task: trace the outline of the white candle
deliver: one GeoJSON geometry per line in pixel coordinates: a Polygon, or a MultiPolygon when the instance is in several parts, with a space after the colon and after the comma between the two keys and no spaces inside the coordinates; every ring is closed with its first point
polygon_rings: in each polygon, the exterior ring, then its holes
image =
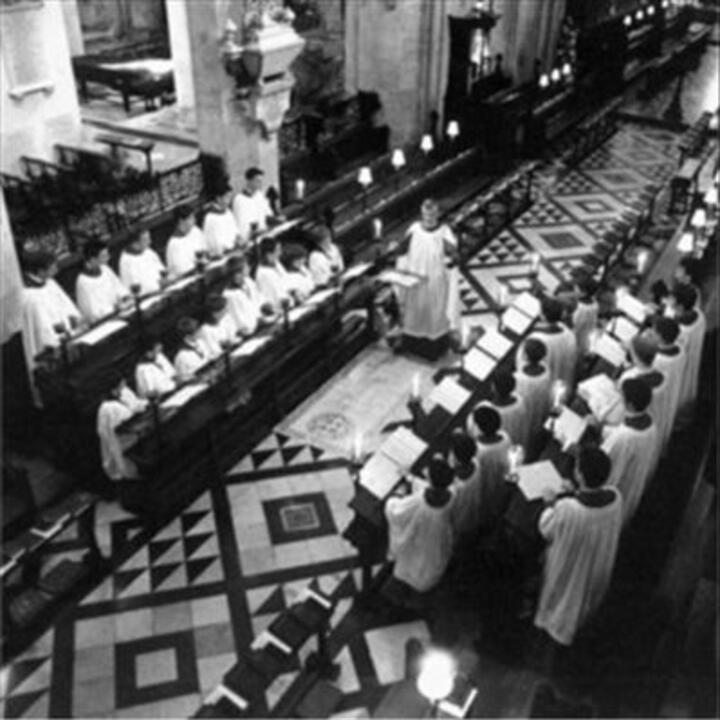
{"type": "Polygon", "coordinates": [[[358,181],[363,187],[367,188],[373,181],[372,173],[370,167],[366,166],[360,168],[358,175],[358,181]]]}
{"type": "Polygon", "coordinates": [[[535,252],[530,254],[530,261],[531,271],[533,274],[537,274],[539,270],[541,257],[539,252],[535,252]]]}
{"type": "Polygon", "coordinates": [[[378,240],[382,238],[383,228],[383,221],[379,218],[375,218],[373,221],[373,235],[374,239],[378,240]]]}
{"type": "Polygon", "coordinates": [[[505,285],[501,285],[498,289],[497,298],[497,302],[499,306],[503,307],[507,304],[508,298],[508,289],[505,285]]]}
{"type": "Polygon", "coordinates": [[[636,260],[637,268],[637,273],[642,274],[647,266],[649,258],[649,250],[642,250],[638,252],[636,260]]]}
{"type": "Polygon", "coordinates": [[[594,329],[589,333],[588,344],[588,348],[591,354],[595,354],[598,342],[599,342],[602,335],[602,331],[598,329],[594,329]]]}
{"type": "Polygon", "coordinates": [[[462,322],[461,327],[461,349],[465,350],[468,345],[470,329],[468,325],[462,322]]]}
{"type": "Polygon", "coordinates": [[[406,165],[406,160],[404,152],[402,149],[395,149],[391,157],[391,163],[396,171],[400,169],[406,165]]]}
{"type": "Polygon", "coordinates": [[[561,380],[558,380],[553,383],[553,410],[559,410],[564,401],[567,389],[566,383],[561,380]]]}
{"type": "Polygon", "coordinates": [[[448,124],[447,131],[447,135],[452,141],[459,136],[460,131],[458,121],[452,120],[448,124]]]}
{"type": "Polygon", "coordinates": [[[355,434],[353,441],[353,454],[352,458],[355,462],[359,462],[362,460],[363,448],[363,437],[362,433],[358,431],[355,434]]]}
{"type": "Polygon", "coordinates": [[[509,471],[512,476],[516,473],[518,468],[522,463],[524,456],[524,452],[522,446],[518,445],[513,445],[508,450],[508,459],[509,471]]]}
{"type": "Polygon", "coordinates": [[[296,196],[297,200],[302,201],[304,198],[305,194],[306,182],[302,179],[297,179],[295,185],[296,196]]]}
{"type": "Polygon", "coordinates": [[[420,378],[419,373],[415,373],[412,378],[411,393],[411,399],[415,400],[419,399],[420,395],[420,378]]]}
{"type": "Polygon", "coordinates": [[[421,138],[420,148],[426,155],[430,153],[434,148],[434,143],[431,135],[426,134],[421,138]]]}

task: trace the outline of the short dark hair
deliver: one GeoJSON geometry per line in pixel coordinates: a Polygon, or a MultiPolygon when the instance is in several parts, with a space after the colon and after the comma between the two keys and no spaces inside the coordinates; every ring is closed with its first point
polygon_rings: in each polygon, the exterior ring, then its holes
{"type": "Polygon", "coordinates": [[[194,216],[194,209],[191,204],[186,203],[179,206],[175,209],[173,214],[174,220],[177,223],[190,217],[194,216]]]}
{"type": "Polygon", "coordinates": [[[593,447],[581,446],[578,458],[578,468],[584,479],[586,485],[590,488],[598,488],[606,483],[610,473],[611,467],[611,461],[607,454],[599,448],[593,447]]]}
{"type": "Polygon", "coordinates": [[[699,283],[699,279],[702,271],[702,262],[700,259],[689,256],[683,256],[680,260],[678,264],[690,278],[692,283],[697,284],[699,283]]]}
{"type": "Polygon", "coordinates": [[[178,333],[183,337],[185,337],[196,332],[198,326],[198,322],[193,318],[188,316],[184,316],[178,321],[177,326],[178,333]]]}
{"type": "Polygon", "coordinates": [[[558,322],[562,319],[563,309],[563,305],[560,301],[553,297],[544,297],[541,302],[541,311],[544,318],[549,322],[558,322]]]}
{"type": "Polygon", "coordinates": [[[234,274],[246,268],[248,263],[244,255],[234,255],[229,258],[227,265],[227,269],[229,274],[234,274]]]}
{"type": "Polygon", "coordinates": [[[438,488],[442,489],[450,486],[454,478],[454,474],[452,469],[445,459],[439,457],[435,457],[430,460],[428,467],[428,473],[431,484],[433,488],[438,488]]]}
{"type": "Polygon", "coordinates": [[[207,296],[205,304],[206,311],[210,313],[218,312],[226,307],[227,303],[226,298],[221,295],[217,293],[212,293],[207,296]]]}
{"type": "Polygon", "coordinates": [[[581,297],[584,299],[592,299],[598,291],[599,287],[599,283],[593,278],[587,275],[582,275],[577,277],[575,284],[580,293],[581,297]]]}
{"type": "Polygon", "coordinates": [[[221,182],[214,188],[213,197],[216,198],[221,197],[227,194],[232,192],[232,187],[229,183],[225,182],[221,182]]]}
{"type": "Polygon", "coordinates": [[[87,242],[83,247],[82,254],[85,261],[98,257],[102,252],[108,248],[107,244],[101,241],[94,239],[87,242]]]}
{"type": "Polygon", "coordinates": [[[547,348],[545,343],[537,338],[533,338],[531,337],[526,340],[524,344],[524,351],[527,358],[531,363],[539,363],[547,356],[547,348]]]}
{"type": "Polygon", "coordinates": [[[480,405],[473,411],[473,418],[477,427],[484,436],[491,436],[497,433],[501,427],[502,422],[501,417],[496,409],[488,405],[480,405]]]}
{"type": "Polygon", "coordinates": [[[247,169],[245,173],[245,179],[248,181],[252,180],[257,177],[264,175],[264,171],[259,168],[254,166],[247,169]]]}
{"type": "Polygon", "coordinates": [[[22,266],[25,271],[31,273],[41,272],[49,269],[52,265],[56,263],[56,258],[54,254],[46,250],[41,249],[25,253],[23,257],[22,266]]]}
{"type": "Polygon", "coordinates": [[[658,347],[655,341],[645,333],[634,335],[630,342],[632,350],[636,357],[645,365],[652,365],[656,356],[658,347]]]}
{"type": "Polygon", "coordinates": [[[664,344],[670,345],[674,344],[678,337],[680,332],[680,327],[677,321],[673,318],[662,316],[658,316],[654,322],[654,329],[664,344]]]}
{"type": "Polygon", "coordinates": [[[492,380],[492,385],[497,395],[502,398],[509,397],[515,389],[516,383],[514,376],[509,370],[499,370],[494,373],[492,380]]]}
{"type": "Polygon", "coordinates": [[[454,455],[460,463],[467,463],[471,461],[477,452],[477,446],[472,437],[462,430],[456,430],[451,437],[451,448],[454,455]]]}
{"type": "Polygon", "coordinates": [[[643,380],[639,378],[630,378],[623,381],[621,385],[621,390],[625,403],[631,405],[634,410],[638,412],[644,412],[648,407],[652,399],[652,391],[649,385],[643,380]]]}
{"type": "Polygon", "coordinates": [[[261,256],[265,256],[269,254],[273,253],[277,250],[278,244],[277,240],[272,237],[266,237],[261,240],[260,245],[260,252],[261,256]]]}
{"type": "Polygon", "coordinates": [[[698,294],[696,288],[691,285],[686,285],[682,284],[674,288],[673,293],[676,301],[684,310],[688,311],[693,309],[697,302],[698,294]]]}

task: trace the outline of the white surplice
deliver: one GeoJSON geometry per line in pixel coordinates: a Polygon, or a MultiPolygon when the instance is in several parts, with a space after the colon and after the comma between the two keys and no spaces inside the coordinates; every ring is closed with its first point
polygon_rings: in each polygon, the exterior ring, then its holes
{"type": "MultiPolygon", "coordinates": [[[[563,380],[570,389],[573,385],[577,358],[577,344],[574,332],[561,322],[554,325],[536,327],[532,332],[530,337],[541,340],[547,348],[547,354],[544,361],[550,373],[551,381],[563,380]]],[[[522,346],[518,350],[516,364],[519,365],[522,361],[522,346]]]]}
{"type": "Polygon", "coordinates": [[[76,300],[78,307],[84,318],[91,324],[113,313],[122,298],[129,295],[129,291],[110,267],[102,265],[98,275],[91,275],[83,271],[78,275],[75,288],[76,300]]]}
{"type": "Polygon", "coordinates": [[[191,379],[197,371],[205,364],[212,359],[210,350],[202,340],[198,339],[190,343],[184,343],[178,351],[174,359],[174,367],[180,381],[185,381],[191,379]]]}
{"type": "Polygon", "coordinates": [[[583,355],[588,353],[589,349],[589,340],[591,332],[597,327],[599,307],[595,300],[588,302],[579,301],[572,317],[573,330],[575,335],[578,352],[583,355]]]}
{"type": "Polygon", "coordinates": [[[458,298],[452,296],[458,294],[458,268],[446,268],[446,246],[457,247],[457,241],[449,226],[442,224],[432,231],[424,229],[420,222],[414,222],[408,231],[410,238],[407,254],[398,259],[397,268],[421,276],[424,280],[414,287],[398,293],[403,307],[403,332],[410,336],[427,338],[432,340],[439,339],[451,330],[460,327],[460,310],[458,298]]]}
{"type": "Polygon", "coordinates": [[[139,397],[147,398],[154,394],[162,395],[176,389],[175,378],[176,372],[169,360],[163,353],[158,353],[154,361],[141,360],[136,367],[135,374],[135,386],[139,397]]]}
{"type": "Polygon", "coordinates": [[[258,231],[261,232],[267,230],[267,218],[275,215],[266,196],[262,191],[257,191],[249,195],[245,190],[236,194],[232,204],[232,211],[239,235],[243,242],[247,243],[251,237],[253,224],[255,224],[258,231]]]}
{"type": "Polygon", "coordinates": [[[126,251],[121,253],[119,263],[119,275],[124,285],[130,290],[135,283],[140,286],[140,295],[156,292],[160,290],[160,275],[165,266],[157,253],[151,248],[147,248],[139,254],[126,251]]]}
{"type": "Polygon", "coordinates": [[[122,446],[116,432],[117,427],[130,418],[135,413],[118,399],[110,399],[101,403],[98,410],[96,427],[99,438],[102,463],[105,474],[112,480],[119,480],[137,477],[137,470],[132,462],[124,455],[122,446]]]}
{"type": "Polygon", "coordinates": [[[314,283],[318,286],[324,286],[329,284],[333,276],[344,271],[344,261],[341,253],[337,245],[331,244],[327,250],[323,249],[315,249],[310,254],[308,264],[314,283]]]}
{"type": "Polygon", "coordinates": [[[258,289],[267,302],[271,304],[274,310],[279,310],[282,305],[282,300],[291,300],[291,280],[282,264],[278,262],[275,266],[262,265],[258,265],[256,272],[255,279],[258,289]]]}
{"type": "Polygon", "coordinates": [[[527,436],[528,442],[535,437],[543,425],[551,409],[551,400],[552,382],[550,374],[547,368],[543,366],[543,372],[536,376],[529,375],[521,368],[515,372],[516,386],[516,393],[523,398],[526,410],[527,436]]]}
{"type": "Polygon", "coordinates": [[[668,401],[667,422],[664,427],[663,434],[660,438],[659,443],[664,449],[671,434],[677,415],[679,404],[681,387],[686,363],[686,357],[683,349],[676,345],[671,348],[663,348],[659,349],[654,362],[654,367],[665,376],[668,387],[668,401]]]}
{"type": "Polygon", "coordinates": [[[388,557],[395,561],[393,575],[419,592],[424,592],[433,588],[442,577],[451,558],[453,545],[453,531],[451,519],[453,495],[443,507],[431,507],[424,498],[424,490],[419,490],[404,498],[393,497],[388,500],[385,507],[385,515],[388,522],[389,544],[388,557]]]}
{"type": "Polygon", "coordinates": [[[227,311],[238,331],[244,335],[250,335],[255,332],[262,316],[261,307],[266,301],[260,292],[255,281],[249,277],[244,279],[243,287],[230,286],[224,291],[223,295],[227,302],[227,311]]]}
{"type": "Polygon", "coordinates": [[[232,212],[228,209],[220,212],[211,208],[206,214],[203,223],[203,233],[205,240],[205,245],[208,252],[211,256],[220,256],[236,247],[238,232],[237,226],[232,212]]]}
{"type": "Polygon", "coordinates": [[[309,297],[314,290],[315,286],[312,275],[307,267],[300,270],[292,270],[287,272],[287,279],[290,290],[294,292],[300,301],[303,301],[309,297]]]}
{"type": "Polygon", "coordinates": [[[576,498],[563,498],[542,512],[539,523],[539,531],[548,542],[545,557],[540,598],[534,621],[536,626],[546,631],[557,643],[570,646],[578,630],[601,603],[609,586],[617,552],[622,523],[622,498],[617,490],[610,488],[616,497],[607,505],[595,508],[584,505],[576,498]]]}
{"type": "Polygon", "coordinates": [[[654,453],[658,443],[657,436],[657,428],[651,420],[646,428],[634,427],[624,422],[617,426],[610,426],[605,429],[602,450],[610,457],[611,469],[607,484],[618,488],[623,500],[623,523],[630,521],[641,499],[654,466],[654,453]]]}
{"type": "Polygon", "coordinates": [[[197,265],[197,253],[207,250],[205,238],[201,229],[194,225],[185,236],[172,236],[169,240],[166,249],[166,260],[169,277],[173,279],[193,271],[197,265]]]}
{"type": "Polygon", "coordinates": [[[696,317],[690,324],[680,323],[680,334],[678,342],[686,354],[686,362],[679,394],[679,411],[684,412],[691,408],[697,396],[700,366],[706,326],[706,319],[704,314],[701,310],[695,309],[696,317]]]}
{"type": "Polygon", "coordinates": [[[226,343],[232,345],[238,342],[236,327],[229,313],[225,313],[221,319],[217,322],[209,322],[202,325],[199,332],[199,337],[209,351],[212,359],[216,358],[223,354],[223,344],[226,343]]]}

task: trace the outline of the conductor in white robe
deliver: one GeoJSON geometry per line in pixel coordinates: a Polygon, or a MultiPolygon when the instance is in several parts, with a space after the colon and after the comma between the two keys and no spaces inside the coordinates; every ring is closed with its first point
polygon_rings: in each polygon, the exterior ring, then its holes
{"type": "Polygon", "coordinates": [[[166,268],[159,256],[151,246],[151,237],[149,231],[144,230],[121,253],[119,263],[119,275],[124,285],[131,291],[137,290],[139,296],[157,292],[161,289],[162,278],[166,268]]]}
{"type": "Polygon", "coordinates": [[[244,189],[236,194],[232,202],[232,209],[241,243],[247,244],[251,241],[253,233],[260,233],[268,229],[268,220],[274,217],[274,213],[263,188],[264,172],[256,167],[251,167],[245,173],[246,184],[244,189]]]}
{"type": "Polygon", "coordinates": [[[310,253],[308,265],[316,286],[324,287],[329,285],[346,269],[341,251],[334,243],[331,228],[324,227],[317,239],[317,245],[310,253]]]}
{"type": "Polygon", "coordinates": [[[664,427],[663,434],[659,441],[661,447],[666,447],[674,426],[677,416],[681,389],[686,361],[685,353],[678,343],[680,332],[680,326],[674,318],[660,316],[655,319],[653,327],[658,343],[658,348],[653,366],[665,376],[668,387],[667,421],[664,427]]]}
{"type": "Polygon", "coordinates": [[[416,286],[400,292],[403,335],[412,340],[424,340],[433,343],[445,339],[449,332],[459,328],[460,315],[457,267],[448,267],[448,261],[455,262],[457,254],[457,240],[448,225],[440,222],[438,205],[434,200],[428,199],[423,202],[421,209],[421,220],[412,224],[407,231],[409,242],[407,254],[398,259],[397,268],[416,275],[422,279],[416,286]]]}
{"type": "Polygon", "coordinates": [[[142,357],[135,368],[135,385],[138,395],[143,398],[147,398],[164,395],[173,391],[176,387],[177,374],[173,366],[164,353],[162,345],[158,340],[150,340],[146,346],[142,357]]]}
{"type": "Polygon", "coordinates": [[[56,261],[53,255],[44,251],[39,251],[24,259],[24,285],[21,298],[22,318],[21,330],[24,353],[35,404],[39,406],[41,401],[34,383],[34,370],[37,356],[47,348],[56,348],[60,346],[62,333],[71,333],[80,322],[81,313],[71,299],[53,278],[57,268],[56,261]]]}
{"type": "Polygon", "coordinates": [[[389,543],[388,558],[394,561],[393,577],[421,593],[429,591],[435,587],[442,577],[451,558],[453,545],[453,533],[451,516],[453,493],[450,487],[453,480],[453,471],[443,459],[432,459],[429,466],[429,487],[420,482],[407,497],[391,497],[385,505],[385,515],[388,522],[389,543]]]}
{"type": "Polygon", "coordinates": [[[243,245],[240,239],[235,218],[230,208],[232,197],[232,188],[228,185],[221,185],[216,192],[211,204],[206,213],[203,222],[203,232],[208,253],[211,257],[220,257],[243,245]]]}
{"type": "Polygon", "coordinates": [[[118,310],[125,299],[129,297],[129,289],[123,284],[115,273],[109,266],[110,254],[106,244],[95,240],[89,240],[83,248],[84,265],[76,280],[75,292],[77,305],[85,320],[90,324],[94,323],[112,314],[118,310]]]}
{"type": "Polygon", "coordinates": [[[622,499],[618,490],[605,485],[610,472],[610,461],[606,454],[597,448],[586,447],[580,450],[575,474],[580,490],[573,496],[559,499],[543,511],[539,520],[539,532],[547,542],[539,601],[534,620],[536,627],[546,631],[557,643],[567,646],[572,644],[579,629],[597,609],[605,596],[609,586],[616,558],[622,524],[622,499]]]}
{"type": "Polygon", "coordinates": [[[610,457],[611,469],[607,484],[618,489],[623,499],[623,521],[626,525],[632,518],[640,502],[655,465],[655,454],[657,450],[657,429],[647,410],[652,397],[652,392],[647,384],[638,378],[630,378],[621,383],[621,391],[624,403],[624,420],[620,425],[604,428],[602,450],[610,457]]]}
{"type": "Polygon", "coordinates": [[[193,208],[189,205],[183,205],[175,210],[175,228],[166,246],[166,260],[169,277],[174,279],[187,274],[195,270],[200,256],[208,250],[203,233],[197,225],[193,208]]]}

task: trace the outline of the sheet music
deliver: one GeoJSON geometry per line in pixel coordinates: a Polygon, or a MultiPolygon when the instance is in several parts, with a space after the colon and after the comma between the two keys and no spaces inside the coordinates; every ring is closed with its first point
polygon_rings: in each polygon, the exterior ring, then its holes
{"type": "Polygon", "coordinates": [[[172,395],[159,406],[168,409],[180,407],[187,403],[191,399],[205,390],[209,386],[205,383],[198,383],[184,386],[172,395]]]}
{"type": "Polygon", "coordinates": [[[537,298],[527,291],[525,291],[516,297],[513,304],[516,308],[534,319],[540,315],[541,307],[541,303],[537,298]]]}
{"type": "Polygon", "coordinates": [[[617,309],[621,311],[638,324],[642,324],[645,320],[647,313],[645,304],[627,292],[620,294],[617,300],[617,309]]]}
{"type": "Polygon", "coordinates": [[[371,458],[365,464],[360,472],[360,483],[367,490],[376,497],[383,500],[390,493],[400,480],[402,473],[396,464],[380,452],[375,452],[371,458]]]}
{"type": "Polygon", "coordinates": [[[518,479],[518,486],[528,500],[542,499],[546,492],[560,493],[562,489],[562,478],[551,461],[546,460],[528,465],[522,465],[517,469],[518,479]]]}
{"type": "Polygon", "coordinates": [[[236,349],[231,354],[231,358],[245,357],[254,354],[258,349],[266,344],[272,338],[269,336],[263,336],[251,338],[245,341],[236,349]]]}
{"type": "Polygon", "coordinates": [[[516,307],[511,306],[505,311],[501,317],[501,323],[503,327],[518,335],[523,335],[533,322],[533,319],[517,309],[516,307]]]}
{"type": "Polygon", "coordinates": [[[427,447],[427,444],[411,431],[405,427],[401,427],[390,435],[380,448],[380,452],[393,461],[403,470],[410,468],[427,447]]]}
{"type": "Polygon", "coordinates": [[[291,309],[288,314],[288,320],[292,323],[296,322],[314,310],[314,305],[301,305],[301,306],[291,309]]]}
{"type": "Polygon", "coordinates": [[[341,276],[342,282],[351,280],[361,275],[367,271],[371,267],[371,263],[361,263],[348,268],[341,276]]]}
{"type": "Polygon", "coordinates": [[[333,288],[334,289],[328,289],[317,292],[310,296],[310,297],[307,301],[308,304],[314,305],[318,305],[324,302],[331,297],[338,294],[338,290],[333,288]]]}
{"type": "Polygon", "coordinates": [[[622,399],[614,383],[606,374],[602,373],[587,379],[578,384],[578,393],[587,403],[594,416],[602,422],[607,421],[614,422],[622,419],[622,399]]]}
{"type": "Polygon", "coordinates": [[[469,398],[471,393],[451,378],[445,378],[442,382],[435,387],[428,399],[431,405],[439,405],[447,410],[450,414],[455,415],[469,398]]]}
{"type": "Polygon", "coordinates": [[[95,345],[116,332],[126,327],[127,323],[123,320],[113,319],[104,322],[80,336],[75,341],[77,343],[90,346],[95,345]]]}
{"type": "Polygon", "coordinates": [[[616,340],[606,333],[602,333],[594,343],[591,350],[615,367],[620,367],[626,359],[626,352],[622,345],[616,340]]]}
{"type": "Polygon", "coordinates": [[[407,289],[417,286],[422,280],[419,276],[394,270],[386,270],[379,275],[379,279],[385,282],[391,283],[407,289]]]}
{"type": "Polygon", "coordinates": [[[618,317],[614,319],[612,327],[612,333],[616,338],[622,342],[627,343],[640,332],[639,327],[634,323],[625,317],[618,317]]]}
{"type": "Polygon", "coordinates": [[[481,382],[487,378],[497,365],[498,362],[485,353],[473,347],[465,356],[463,362],[464,370],[481,382]]]}
{"type": "Polygon", "coordinates": [[[498,360],[503,358],[513,347],[513,342],[503,335],[498,331],[494,329],[488,329],[476,344],[476,346],[498,360]]]}
{"type": "Polygon", "coordinates": [[[563,406],[560,414],[556,419],[554,423],[553,432],[556,438],[562,445],[565,448],[578,443],[586,428],[588,421],[587,417],[582,417],[567,407],[563,406]]]}

